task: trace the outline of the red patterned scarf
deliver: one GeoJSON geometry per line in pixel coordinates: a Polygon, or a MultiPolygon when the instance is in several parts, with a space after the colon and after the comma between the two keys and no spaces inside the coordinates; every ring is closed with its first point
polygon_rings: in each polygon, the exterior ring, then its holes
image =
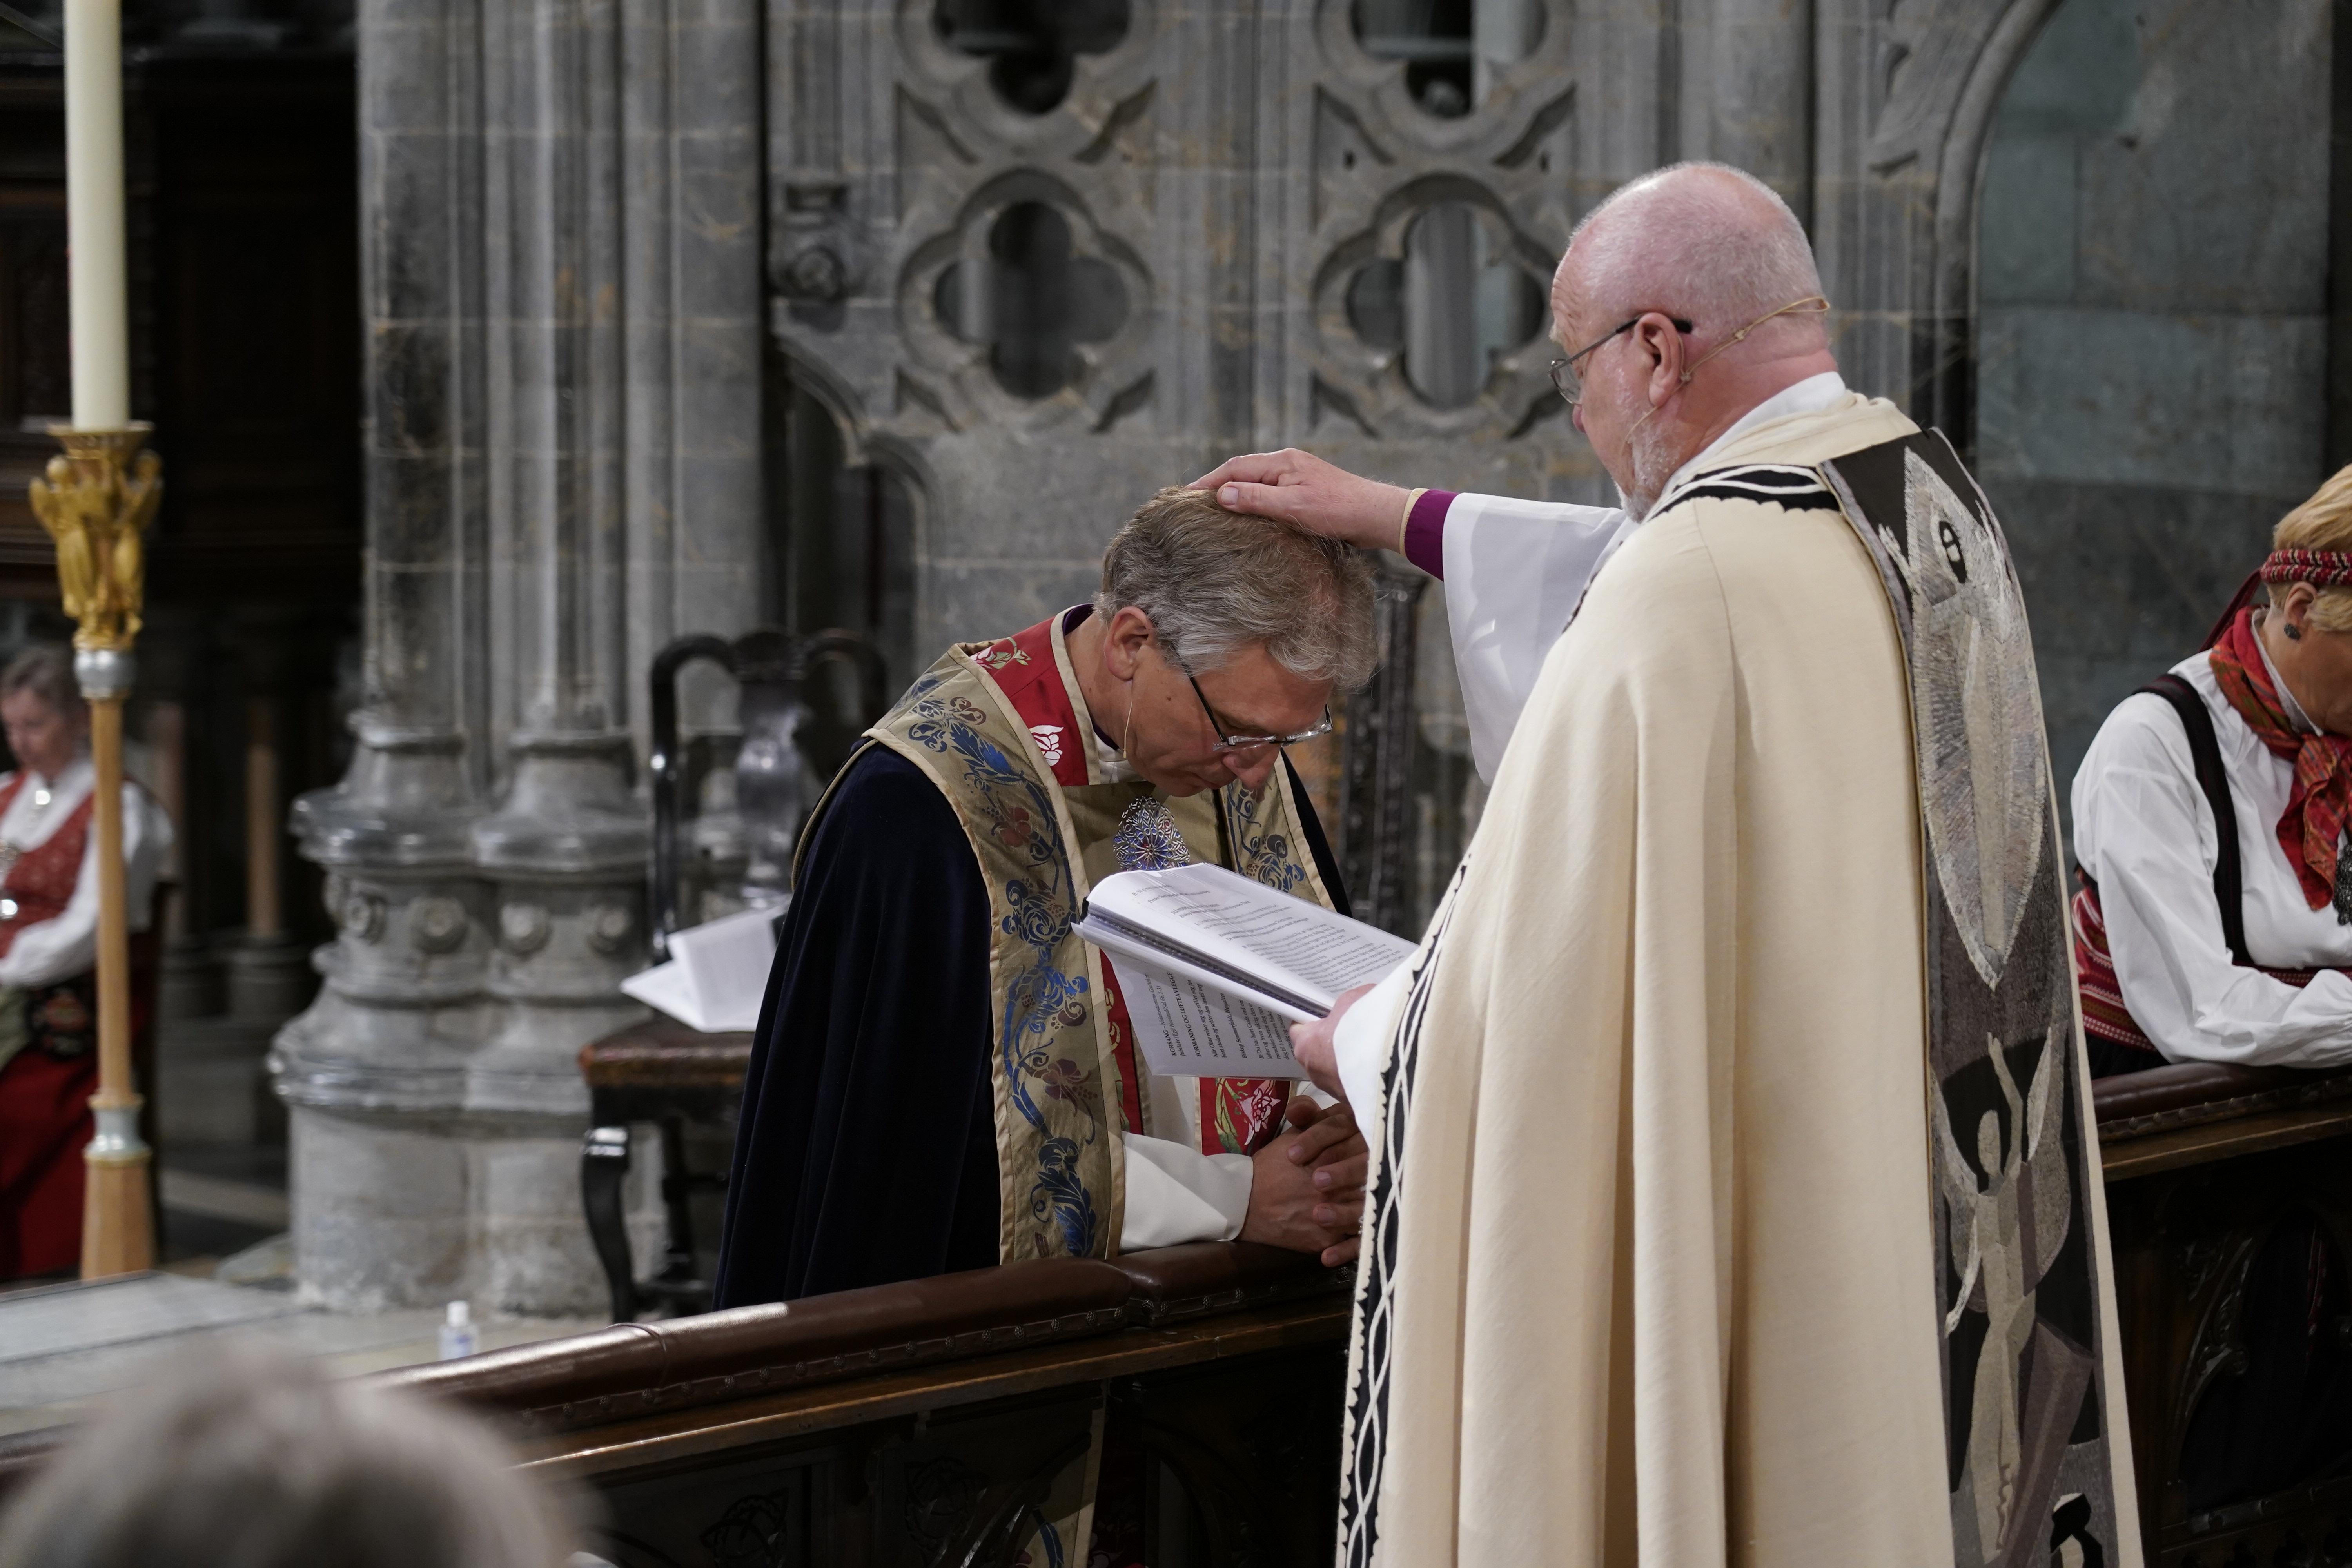
{"type": "Polygon", "coordinates": [[[2270,752],[2294,763],[2294,785],[2275,832],[2314,910],[2326,906],[2333,897],[2347,810],[2352,808],[2352,741],[2330,734],[2299,731],[2289,721],[2257,641],[2251,610],[2241,609],[2210,649],[2210,666],[2221,691],[2270,752]]]}

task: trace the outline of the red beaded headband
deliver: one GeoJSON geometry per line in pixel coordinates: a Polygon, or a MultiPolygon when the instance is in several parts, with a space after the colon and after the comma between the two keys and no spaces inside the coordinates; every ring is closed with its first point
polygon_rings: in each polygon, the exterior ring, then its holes
{"type": "Polygon", "coordinates": [[[2264,583],[2308,582],[2318,587],[2352,584],[2352,552],[2300,549],[2277,549],[2271,553],[2260,570],[2260,577],[2264,583]]]}
{"type": "Polygon", "coordinates": [[[2305,581],[2317,587],[2352,584],[2352,552],[2282,549],[2274,550],[2261,566],[2248,575],[2202,644],[2210,648],[2221,639],[2242,609],[2251,603],[2258,584],[2305,581]]]}

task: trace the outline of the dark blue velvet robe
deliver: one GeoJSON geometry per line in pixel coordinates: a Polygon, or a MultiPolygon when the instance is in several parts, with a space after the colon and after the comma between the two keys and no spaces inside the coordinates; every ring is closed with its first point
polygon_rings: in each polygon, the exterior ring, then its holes
{"type": "MultiPolygon", "coordinates": [[[[996,1264],[999,1200],[990,1070],[989,898],[970,847],[949,803],[912,763],[876,746],[852,763],[808,846],[771,976],[749,1069],[727,1199],[714,1303],[719,1308],[772,1301],[996,1264]]],[[[1296,770],[1290,784],[1318,869],[1343,913],[1349,908],[1336,863],[1296,770]]]]}

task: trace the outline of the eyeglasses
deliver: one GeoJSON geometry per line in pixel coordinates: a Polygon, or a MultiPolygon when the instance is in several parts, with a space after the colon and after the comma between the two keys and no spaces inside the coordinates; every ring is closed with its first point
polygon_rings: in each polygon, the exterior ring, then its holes
{"type": "MultiPolygon", "coordinates": [[[[1580,364],[1589,355],[1615,337],[1627,331],[1639,323],[1642,316],[1636,315],[1564,359],[1553,361],[1549,367],[1549,378],[1559,395],[1572,407],[1580,404],[1581,395],[1580,364]]],[[[1678,318],[1667,318],[1680,333],[1689,334],[1694,329],[1693,321],[1678,318]]]]}
{"type": "Polygon", "coordinates": [[[1307,742],[1330,732],[1335,726],[1328,704],[1318,725],[1291,735],[1235,735],[1223,733],[1216,716],[1198,685],[1196,679],[1187,672],[1187,679],[1213,729],[1218,732],[1217,753],[1256,749],[1268,746],[1280,747],[1307,742]]]}
{"type": "MultiPolygon", "coordinates": [[[[1581,395],[1580,363],[1610,340],[1632,329],[1643,319],[1638,315],[1565,359],[1552,362],[1549,374],[1555,389],[1571,407],[1580,404],[1581,395]]],[[[1764,323],[1790,312],[1826,313],[1831,307],[1826,298],[1816,295],[1792,301],[1769,312],[1738,330],[1684,370],[1677,380],[1686,384],[1697,368],[1738,342],[1764,323]]],[[[1677,318],[1668,318],[1678,331],[1686,335],[1694,330],[1692,321],[1677,318]]]]}

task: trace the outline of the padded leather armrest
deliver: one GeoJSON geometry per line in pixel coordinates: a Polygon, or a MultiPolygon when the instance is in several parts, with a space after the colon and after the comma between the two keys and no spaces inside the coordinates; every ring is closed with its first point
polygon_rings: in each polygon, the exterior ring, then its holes
{"type": "Polygon", "coordinates": [[[2181,1063],[2094,1081],[2094,1110],[2104,1139],[2108,1141],[2316,1103],[2352,1095],[2352,1069],[2313,1070],[2286,1068],[2245,1068],[2206,1063],[2181,1063]]]}
{"type": "Polygon", "coordinates": [[[1134,1284],[1129,1313],[1139,1322],[1150,1323],[1295,1296],[1345,1289],[1353,1280],[1353,1268],[1326,1269],[1314,1256],[1261,1244],[1208,1241],[1124,1254],[1115,1264],[1134,1284]]]}
{"type": "Polygon", "coordinates": [[[577,1058],[583,1076],[591,1088],[682,1088],[740,1089],[746,1075],[753,1039],[749,1031],[702,1033],[673,1019],[656,1016],[594,1041],[582,1048],[577,1058]]]}

